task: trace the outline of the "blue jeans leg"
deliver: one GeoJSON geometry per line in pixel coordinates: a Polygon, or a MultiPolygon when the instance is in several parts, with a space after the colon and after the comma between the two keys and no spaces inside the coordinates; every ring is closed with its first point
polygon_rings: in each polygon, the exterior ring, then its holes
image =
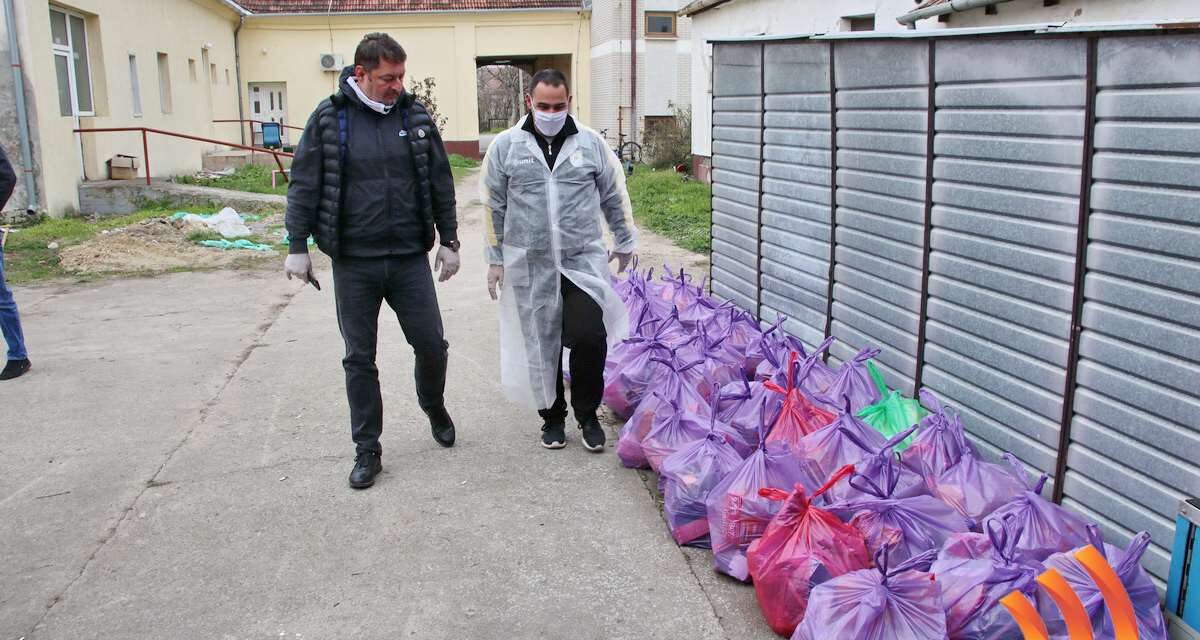
{"type": "Polygon", "coordinates": [[[0,329],[8,346],[7,360],[21,360],[27,357],[23,334],[17,308],[12,291],[6,284],[4,269],[4,255],[3,248],[0,248],[0,329]]]}

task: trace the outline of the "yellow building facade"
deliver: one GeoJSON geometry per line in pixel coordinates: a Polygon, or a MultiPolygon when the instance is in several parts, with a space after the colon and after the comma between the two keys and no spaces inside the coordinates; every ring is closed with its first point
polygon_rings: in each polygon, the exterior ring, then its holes
{"type": "MultiPolygon", "coordinates": [[[[571,78],[576,114],[585,124],[590,118],[590,12],[577,7],[427,12],[348,12],[283,14],[251,11],[252,3],[221,0],[2,0],[13,5],[13,16],[3,35],[15,30],[28,116],[25,126],[18,126],[11,104],[15,93],[12,76],[1,77],[0,142],[18,171],[24,170],[16,131],[26,129],[32,152],[37,197],[29,203],[21,186],[5,210],[30,209],[58,217],[79,210],[79,184],[108,178],[106,161],[118,154],[136,156],[143,172],[146,160],[140,132],[76,134],[75,129],[146,127],[235,143],[259,142],[246,123],[217,123],[213,120],[272,120],[301,128],[316,105],[334,90],[341,64],[352,65],[354,50],[364,33],[386,31],[406,47],[409,81],[433,78],[438,112],[447,119],[442,134],[451,152],[479,156],[477,66],[496,63],[559,68],[571,78]]],[[[225,146],[149,134],[150,174],[158,179],[199,171],[205,154],[225,146]]],[[[294,144],[300,132],[285,129],[285,142],[294,144]]]]}
{"type": "MultiPolygon", "coordinates": [[[[106,161],[116,154],[132,155],[145,162],[140,133],[75,134],[75,128],[148,127],[236,141],[237,125],[214,125],[213,119],[236,118],[237,94],[233,32],[238,22],[236,11],[216,0],[75,0],[62,4],[38,0],[19,0],[13,5],[25,94],[39,203],[23,206],[61,216],[78,208],[78,185],[82,180],[107,178],[106,161]]],[[[153,175],[168,176],[198,170],[203,152],[215,146],[152,134],[148,140],[153,175]]],[[[5,135],[5,149],[15,167],[20,160],[16,135],[5,135]]]]}
{"type": "Polygon", "coordinates": [[[387,32],[406,49],[408,81],[433,78],[437,84],[434,93],[439,113],[447,119],[442,135],[451,151],[473,156],[478,154],[479,129],[476,66],[493,61],[530,61],[535,68],[557,67],[570,77],[578,116],[586,123],[590,114],[589,13],[578,10],[548,10],[544,11],[509,11],[344,15],[254,16],[247,18],[239,34],[243,80],[248,88],[242,107],[248,118],[256,119],[272,105],[269,101],[255,105],[252,87],[259,87],[258,96],[268,95],[267,89],[283,90],[286,124],[302,127],[315,106],[334,91],[340,67],[325,71],[319,62],[322,54],[329,53],[352,65],[354,50],[364,34],[375,31],[387,32]]]}

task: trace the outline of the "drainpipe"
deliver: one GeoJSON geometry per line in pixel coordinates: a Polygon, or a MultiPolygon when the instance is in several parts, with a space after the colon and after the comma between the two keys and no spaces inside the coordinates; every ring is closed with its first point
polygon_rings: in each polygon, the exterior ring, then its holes
{"type": "Polygon", "coordinates": [[[244,25],[245,19],[245,15],[239,15],[239,23],[234,32],[235,66],[235,76],[237,84],[238,112],[239,121],[238,126],[241,144],[246,145],[245,131],[244,122],[244,105],[240,64],[240,46],[239,33],[244,25]]]}
{"type": "Polygon", "coordinates": [[[23,72],[14,9],[12,0],[3,0],[5,19],[8,29],[10,51],[17,110],[21,157],[25,181],[26,197],[26,211],[31,212],[36,211],[39,202],[36,179],[34,172],[30,130],[25,95],[23,72]]]}
{"type": "Polygon", "coordinates": [[[951,1],[914,10],[897,18],[898,23],[907,25],[911,29],[915,28],[915,23],[919,20],[951,13],[966,11],[1010,1],[1012,0],[949,0],[951,1]]]}
{"type": "Polygon", "coordinates": [[[637,46],[638,24],[638,0],[631,0],[631,88],[630,92],[631,100],[631,133],[630,140],[636,143],[637,137],[637,115],[638,111],[637,102],[637,46]]]}

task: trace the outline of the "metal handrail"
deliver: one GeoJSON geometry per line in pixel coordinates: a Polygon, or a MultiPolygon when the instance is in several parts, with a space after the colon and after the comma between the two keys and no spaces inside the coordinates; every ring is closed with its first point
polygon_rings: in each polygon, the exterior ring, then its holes
{"type": "MultiPolygon", "coordinates": [[[[146,184],[151,185],[150,161],[148,143],[148,134],[153,133],[168,136],[219,145],[256,152],[272,154],[280,170],[284,169],[280,156],[290,158],[295,157],[293,153],[261,148],[207,138],[147,127],[120,127],[116,128],[102,128],[74,129],[73,132],[81,134],[88,133],[141,132],[143,148],[145,158],[146,184]]],[[[284,182],[288,180],[284,172],[284,182]]]]}
{"type": "MultiPolygon", "coordinates": [[[[212,123],[239,123],[239,131],[241,131],[240,124],[245,123],[249,124],[250,142],[253,146],[254,136],[253,125],[257,124],[261,126],[270,122],[254,119],[214,119],[212,123]]],[[[269,123],[272,124],[277,124],[282,128],[290,129],[303,132],[304,128],[280,123],[269,123]]]]}
{"type": "Polygon", "coordinates": [[[267,124],[279,124],[281,127],[301,131],[305,128],[286,124],[252,119],[214,119],[212,123],[238,123],[267,124]]]}

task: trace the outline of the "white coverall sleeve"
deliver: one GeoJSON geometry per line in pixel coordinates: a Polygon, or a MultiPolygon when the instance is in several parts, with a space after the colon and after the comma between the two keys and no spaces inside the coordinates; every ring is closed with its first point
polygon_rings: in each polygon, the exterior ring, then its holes
{"type": "MultiPolygon", "coordinates": [[[[633,218],[632,205],[627,191],[625,173],[618,157],[607,146],[605,142],[600,147],[602,156],[606,161],[597,179],[597,183],[602,211],[614,239],[615,244],[613,251],[617,253],[629,253],[633,251],[636,243],[637,231],[633,218]]],[[[604,141],[596,135],[597,140],[604,141]]]]}
{"type": "Polygon", "coordinates": [[[508,177],[502,165],[501,157],[503,153],[498,150],[501,141],[498,137],[489,148],[484,159],[479,179],[480,191],[480,200],[484,207],[485,237],[485,258],[489,265],[504,265],[502,245],[504,237],[504,224],[507,207],[507,195],[508,177]]]}

